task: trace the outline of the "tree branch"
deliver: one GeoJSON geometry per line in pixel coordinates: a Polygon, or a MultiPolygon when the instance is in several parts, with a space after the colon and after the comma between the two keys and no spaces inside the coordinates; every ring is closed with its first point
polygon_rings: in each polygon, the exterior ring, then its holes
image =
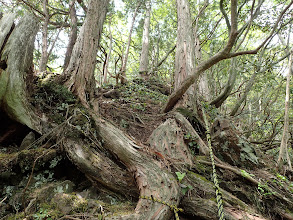
{"type": "Polygon", "coordinates": [[[194,70],[193,74],[189,75],[182,83],[179,88],[176,89],[170,96],[162,111],[167,112],[171,110],[175,105],[178,101],[188,89],[199,77],[203,72],[222,60],[246,54],[256,54],[268,41],[274,34],[280,21],[285,13],[290,7],[293,3],[293,0],[289,3],[281,13],[276,22],[270,34],[263,42],[263,43],[253,50],[243,51],[232,53],[231,54],[231,50],[234,45],[238,35],[237,26],[237,0],[231,0],[231,30],[228,41],[224,49],[223,49],[213,56],[207,60],[198,65],[194,70]]]}
{"type": "Polygon", "coordinates": [[[223,5],[224,0],[221,0],[220,3],[220,10],[223,15],[228,29],[229,33],[231,32],[231,26],[226,12],[223,5]]]}

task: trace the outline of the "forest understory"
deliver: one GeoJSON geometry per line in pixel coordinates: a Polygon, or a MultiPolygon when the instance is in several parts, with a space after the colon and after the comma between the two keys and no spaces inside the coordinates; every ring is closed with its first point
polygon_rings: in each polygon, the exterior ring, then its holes
{"type": "MultiPolygon", "coordinates": [[[[40,113],[45,113],[51,122],[56,125],[57,130],[41,135],[25,126],[11,120],[1,111],[1,121],[6,122],[1,125],[0,156],[1,180],[1,219],[115,219],[133,212],[138,201],[138,189],[132,186],[126,191],[132,191],[128,195],[110,190],[82,172],[88,169],[82,166],[78,168],[67,158],[73,158],[64,151],[64,136],[69,137],[80,138],[92,148],[102,147],[102,139],[98,137],[95,126],[86,109],[76,102],[75,97],[69,92],[51,79],[45,83],[40,82],[33,99],[33,104],[40,113]]],[[[130,139],[135,141],[139,151],[150,156],[160,165],[161,169],[174,173],[180,186],[181,201],[178,206],[185,209],[179,213],[179,219],[217,219],[217,207],[212,179],[212,168],[209,156],[199,152],[199,142],[192,132],[197,132],[202,140],[206,143],[205,129],[199,117],[187,109],[180,108],[168,114],[160,113],[161,106],[165,102],[170,89],[152,78],[148,81],[137,79],[120,86],[108,86],[99,90],[98,97],[100,116],[122,130],[130,139]],[[158,145],[173,145],[177,147],[185,145],[192,154],[192,158],[175,159],[168,155],[172,152],[164,153],[158,145]],[[190,131],[182,123],[178,114],[186,118],[195,131],[190,131]]],[[[293,191],[292,172],[278,173],[275,168],[274,156],[262,150],[263,145],[254,145],[248,142],[240,132],[233,125],[233,119],[222,118],[214,112],[211,117],[214,122],[211,129],[213,147],[215,155],[218,159],[216,163],[218,177],[223,196],[224,209],[227,219],[293,219],[293,191]]],[[[121,168],[125,167],[113,154],[111,157],[121,168]]]]}
{"type": "Polygon", "coordinates": [[[290,113],[290,82],[293,52],[290,40],[293,1],[274,1],[267,5],[265,1],[190,1],[186,0],[146,1],[75,0],[63,1],[18,1],[0,0],[5,10],[0,12],[0,220],[45,220],[78,219],[101,220],[107,219],[136,220],[188,220],[195,219],[246,220],[293,220],[293,175],[291,163],[292,153],[292,133],[290,113]],[[62,66],[51,68],[50,64],[57,64],[57,56],[64,58],[62,66]],[[68,42],[62,41],[62,35],[68,35],[68,42]],[[66,49],[66,54],[60,55],[62,47],[66,49]],[[123,6],[123,10],[117,9],[116,4],[123,6]],[[141,21],[136,25],[136,18],[141,21]]]}

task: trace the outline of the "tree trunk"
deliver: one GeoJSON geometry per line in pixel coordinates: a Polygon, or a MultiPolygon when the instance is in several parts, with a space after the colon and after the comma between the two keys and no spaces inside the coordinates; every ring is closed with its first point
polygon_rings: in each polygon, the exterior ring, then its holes
{"type": "Polygon", "coordinates": [[[109,61],[111,56],[112,48],[112,42],[113,40],[111,28],[111,18],[110,16],[109,25],[109,30],[110,40],[109,51],[106,57],[106,59],[103,71],[103,82],[104,84],[108,83],[108,71],[109,61]]]}
{"type": "Polygon", "coordinates": [[[35,36],[39,30],[38,21],[30,16],[26,16],[14,27],[15,14],[5,14],[0,21],[0,46],[1,50],[0,53],[1,57],[0,60],[2,64],[0,70],[0,97],[1,109],[4,109],[8,116],[21,123],[41,133],[40,120],[34,113],[33,108],[28,100],[30,92],[33,92],[30,89],[33,82],[33,53],[35,36]]]}
{"type": "MultiPolygon", "coordinates": [[[[200,41],[198,33],[198,26],[199,20],[204,11],[208,5],[208,1],[205,1],[204,5],[200,9],[198,6],[198,13],[196,17],[194,31],[194,38],[195,42],[194,44],[195,48],[195,52],[196,64],[200,63],[202,59],[202,55],[200,41]]],[[[207,101],[210,100],[210,91],[208,85],[208,81],[206,72],[199,77],[199,79],[197,85],[198,88],[197,89],[199,94],[195,94],[198,98],[199,96],[203,98],[207,101]]]]}
{"type": "MultiPolygon", "coordinates": [[[[97,127],[97,131],[99,131],[99,137],[103,140],[105,148],[119,158],[120,162],[126,166],[128,171],[134,174],[138,188],[140,192],[140,196],[146,196],[150,197],[152,196],[166,202],[177,206],[180,201],[180,188],[178,182],[171,172],[157,160],[153,159],[152,156],[146,154],[138,150],[142,147],[138,146],[113,125],[96,116],[95,113],[91,113],[91,115],[95,121],[97,127]]],[[[134,214],[125,216],[121,216],[121,219],[159,219],[166,220],[170,219],[173,214],[168,206],[141,198],[138,202],[134,214]]]]}
{"type": "Polygon", "coordinates": [[[166,54],[158,63],[156,66],[152,67],[152,68],[149,72],[148,74],[151,74],[158,70],[158,69],[165,61],[171,53],[175,50],[176,46],[175,44],[166,54]]]}
{"type": "MultiPolygon", "coordinates": [[[[174,89],[177,90],[181,85],[184,80],[194,72],[195,57],[194,50],[194,38],[192,30],[192,24],[190,12],[189,1],[187,0],[176,0],[177,8],[177,24],[178,22],[177,31],[177,40],[175,58],[175,70],[174,89]]],[[[192,87],[187,90],[187,95],[185,98],[184,102],[191,101],[192,96],[193,98],[194,88],[192,87]]]]}
{"type": "Polygon", "coordinates": [[[231,92],[234,86],[236,79],[237,71],[236,66],[237,58],[232,58],[231,61],[231,65],[229,71],[230,72],[229,75],[228,81],[225,86],[224,90],[220,93],[221,94],[209,103],[211,105],[215,105],[216,108],[219,108],[224,102],[227,99],[231,92]]]}
{"type": "Polygon", "coordinates": [[[290,159],[288,152],[288,148],[289,132],[289,111],[290,91],[290,80],[292,69],[292,51],[291,51],[289,59],[289,68],[287,76],[286,87],[285,107],[284,125],[282,138],[281,142],[279,155],[277,163],[277,167],[281,168],[281,166],[285,163],[281,163],[281,159],[283,161],[287,161],[288,167],[290,171],[292,171],[292,167],[290,159]]]}
{"type": "Polygon", "coordinates": [[[94,74],[96,63],[96,56],[98,48],[100,38],[102,31],[103,25],[107,10],[109,0],[105,0],[99,1],[91,0],[88,5],[88,9],[86,18],[84,23],[80,31],[77,41],[74,46],[72,54],[68,67],[65,72],[65,75],[70,77],[65,84],[73,93],[77,95],[80,100],[84,105],[88,106],[88,102],[93,95],[95,88],[95,83],[94,74]]]}
{"type": "Polygon", "coordinates": [[[130,46],[132,34],[137,13],[142,2],[140,1],[139,1],[133,15],[132,21],[129,33],[128,40],[126,47],[126,51],[124,55],[122,60],[122,64],[120,72],[121,76],[121,82],[122,84],[126,83],[127,80],[126,75],[126,70],[128,58],[130,46]]]}
{"type": "Polygon", "coordinates": [[[149,60],[148,56],[149,52],[149,34],[150,22],[151,4],[150,0],[148,0],[146,3],[146,12],[145,16],[143,33],[142,42],[142,48],[140,60],[139,72],[141,77],[144,77],[148,71],[148,66],[149,60]]]}
{"type": "MultiPolygon", "coordinates": [[[[240,100],[238,100],[238,101],[235,105],[230,114],[230,116],[235,116],[235,115],[243,102],[245,101],[243,100],[246,100],[248,94],[253,86],[253,83],[254,85],[256,75],[259,70],[260,69],[256,70],[255,70],[248,83],[246,87],[245,88],[244,94],[242,96],[240,100]]],[[[251,109],[251,105],[249,105],[250,107],[251,109]]],[[[250,111],[251,113],[251,110],[250,111]]]]}
{"type": "Polygon", "coordinates": [[[77,17],[75,8],[74,3],[75,5],[75,0],[71,0],[69,5],[70,13],[70,19],[71,21],[70,26],[71,30],[70,34],[69,41],[66,52],[63,67],[64,72],[68,66],[72,53],[75,42],[76,44],[77,34],[77,17]]]}
{"type": "Polygon", "coordinates": [[[43,0],[43,12],[45,16],[45,17],[42,29],[42,53],[40,62],[39,67],[39,72],[43,72],[46,71],[47,64],[48,60],[48,32],[49,16],[48,7],[48,0],[43,0]]]}

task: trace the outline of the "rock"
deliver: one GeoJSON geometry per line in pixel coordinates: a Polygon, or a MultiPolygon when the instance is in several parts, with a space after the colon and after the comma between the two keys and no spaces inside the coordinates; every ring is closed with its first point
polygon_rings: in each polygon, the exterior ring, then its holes
{"type": "Polygon", "coordinates": [[[35,136],[34,131],[33,133],[32,131],[28,133],[23,140],[20,146],[20,150],[23,150],[28,148],[35,140],[35,136]]]}
{"type": "Polygon", "coordinates": [[[48,202],[56,195],[54,194],[63,193],[70,193],[72,192],[75,185],[74,183],[68,180],[66,180],[62,182],[56,182],[45,185],[45,186],[38,189],[34,192],[32,197],[38,198],[36,199],[39,201],[44,201],[48,202]]]}
{"type": "Polygon", "coordinates": [[[258,165],[258,158],[254,149],[249,143],[246,139],[241,137],[239,132],[235,129],[232,123],[227,119],[217,118],[213,124],[211,131],[212,145],[216,156],[223,161],[228,163],[234,166],[244,166],[255,167],[255,165],[258,165]]]}

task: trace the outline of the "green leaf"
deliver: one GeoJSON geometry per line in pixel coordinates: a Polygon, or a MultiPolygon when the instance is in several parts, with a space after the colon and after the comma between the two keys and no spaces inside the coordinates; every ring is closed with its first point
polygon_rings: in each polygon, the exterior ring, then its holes
{"type": "Polygon", "coordinates": [[[187,173],[175,172],[179,181],[180,182],[181,182],[186,174],[187,173]]]}

